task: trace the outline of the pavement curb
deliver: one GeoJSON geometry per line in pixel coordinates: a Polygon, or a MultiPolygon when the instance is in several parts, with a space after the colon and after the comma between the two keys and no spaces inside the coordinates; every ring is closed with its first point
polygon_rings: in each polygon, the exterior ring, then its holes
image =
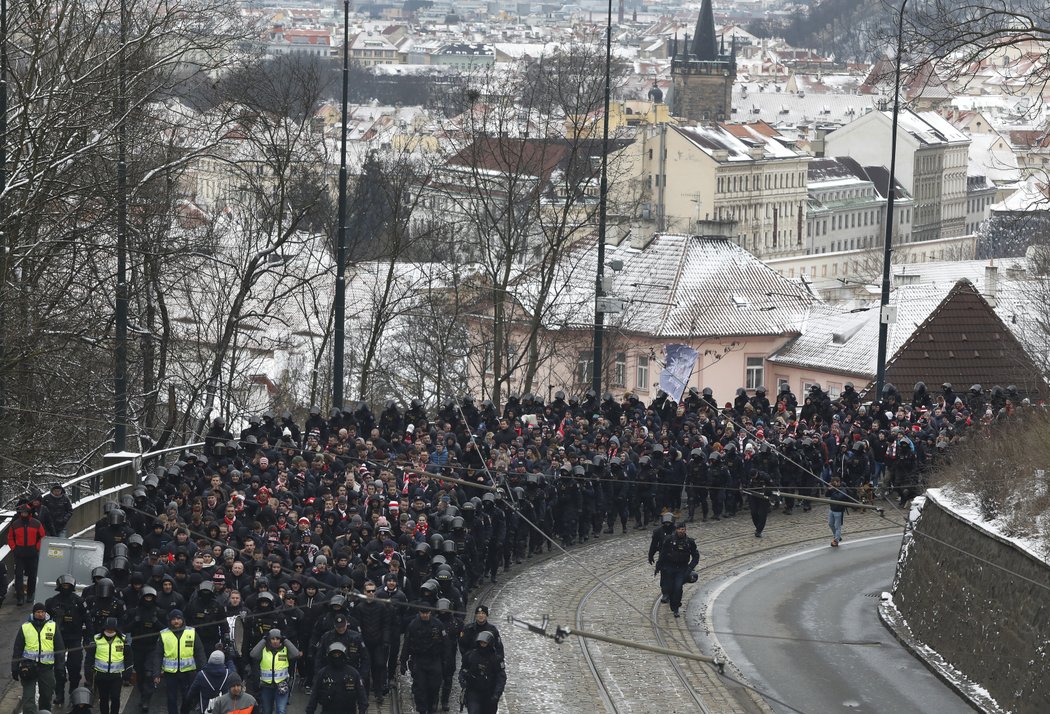
{"type": "Polygon", "coordinates": [[[1008,714],[1008,710],[1003,708],[981,687],[967,678],[936,652],[923,643],[915,636],[907,622],[894,603],[889,593],[882,593],[877,609],[880,621],[896,640],[940,680],[956,692],[976,711],[985,714],[1008,714]]]}

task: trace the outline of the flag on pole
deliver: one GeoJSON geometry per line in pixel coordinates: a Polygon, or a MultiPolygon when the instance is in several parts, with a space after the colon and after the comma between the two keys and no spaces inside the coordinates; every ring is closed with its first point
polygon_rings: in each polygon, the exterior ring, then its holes
{"type": "Polygon", "coordinates": [[[686,345],[680,344],[667,344],[665,348],[665,363],[659,378],[659,386],[665,392],[676,402],[680,402],[692,373],[698,357],[698,351],[686,345]]]}

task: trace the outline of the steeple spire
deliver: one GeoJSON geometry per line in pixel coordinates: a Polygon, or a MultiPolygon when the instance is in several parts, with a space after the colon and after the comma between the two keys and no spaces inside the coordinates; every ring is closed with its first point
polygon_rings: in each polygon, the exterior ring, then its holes
{"type": "Polygon", "coordinates": [[[691,52],[696,58],[702,61],[716,61],[718,57],[712,6],[711,0],[703,0],[701,10],[698,19],[691,52]]]}

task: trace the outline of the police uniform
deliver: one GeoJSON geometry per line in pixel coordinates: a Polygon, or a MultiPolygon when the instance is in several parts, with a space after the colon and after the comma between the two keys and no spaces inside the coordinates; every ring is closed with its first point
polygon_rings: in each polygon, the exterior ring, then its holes
{"type": "MultiPolygon", "coordinates": [[[[22,624],[16,635],[12,655],[12,676],[22,682],[22,714],[37,714],[38,709],[37,704],[38,696],[42,709],[49,709],[55,691],[55,663],[61,664],[64,645],[57,624],[49,618],[39,620],[31,616],[30,620],[22,624]]],[[[42,603],[34,604],[34,612],[46,610],[42,603]]]]}
{"type": "MultiPolygon", "coordinates": [[[[168,714],[180,714],[180,703],[185,697],[197,672],[205,662],[203,647],[193,627],[184,627],[177,631],[167,628],[161,631],[150,667],[153,677],[162,676],[166,691],[168,714]]],[[[170,620],[173,613],[169,613],[170,620]]]]}
{"type": "Polygon", "coordinates": [[[83,652],[78,645],[83,641],[88,617],[88,613],[83,601],[71,588],[68,592],[60,590],[58,594],[48,599],[45,604],[48,614],[52,617],[61,633],[63,641],[71,644],[72,648],[65,653],[65,666],[56,669],[56,701],[60,703],[64,701],[64,687],[67,680],[70,693],[80,685],[83,657],[83,652]]]}
{"type": "Polygon", "coordinates": [[[306,714],[315,714],[319,706],[322,714],[358,714],[366,711],[368,702],[364,684],[359,673],[345,661],[344,657],[338,662],[329,661],[317,674],[306,709],[306,714]]]}
{"type": "Polygon", "coordinates": [[[661,575],[661,590],[668,596],[671,610],[677,618],[681,604],[683,587],[690,571],[694,569],[699,561],[699,554],[695,541],[686,535],[680,535],[676,532],[665,540],[660,550],[660,557],[657,567],[661,575]]]}
{"type": "Polygon", "coordinates": [[[498,704],[506,683],[506,676],[503,658],[490,646],[487,647],[476,647],[468,652],[464,657],[459,679],[464,692],[464,699],[468,714],[497,714],[498,704]]]}
{"type": "Polygon", "coordinates": [[[87,651],[88,661],[92,663],[90,671],[94,686],[98,693],[100,714],[120,714],[121,683],[130,673],[134,661],[130,643],[125,635],[117,632],[113,637],[107,637],[104,633],[95,636],[87,651]]]}
{"type": "Polygon", "coordinates": [[[418,614],[408,626],[401,661],[402,672],[411,660],[412,686],[413,697],[418,712],[427,714],[436,711],[440,692],[442,675],[441,652],[448,635],[447,629],[440,619],[433,616],[426,622],[418,614]]]}

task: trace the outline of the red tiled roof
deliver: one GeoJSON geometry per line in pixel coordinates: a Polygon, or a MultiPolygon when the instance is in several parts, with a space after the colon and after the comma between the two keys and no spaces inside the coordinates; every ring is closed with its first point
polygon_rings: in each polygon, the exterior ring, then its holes
{"type": "Polygon", "coordinates": [[[905,391],[918,381],[934,384],[948,382],[965,388],[972,384],[985,386],[1015,384],[1021,393],[1046,395],[1049,391],[1039,369],[1013,334],[972,284],[964,279],[959,280],[940,304],[887,363],[886,379],[905,391]]]}

